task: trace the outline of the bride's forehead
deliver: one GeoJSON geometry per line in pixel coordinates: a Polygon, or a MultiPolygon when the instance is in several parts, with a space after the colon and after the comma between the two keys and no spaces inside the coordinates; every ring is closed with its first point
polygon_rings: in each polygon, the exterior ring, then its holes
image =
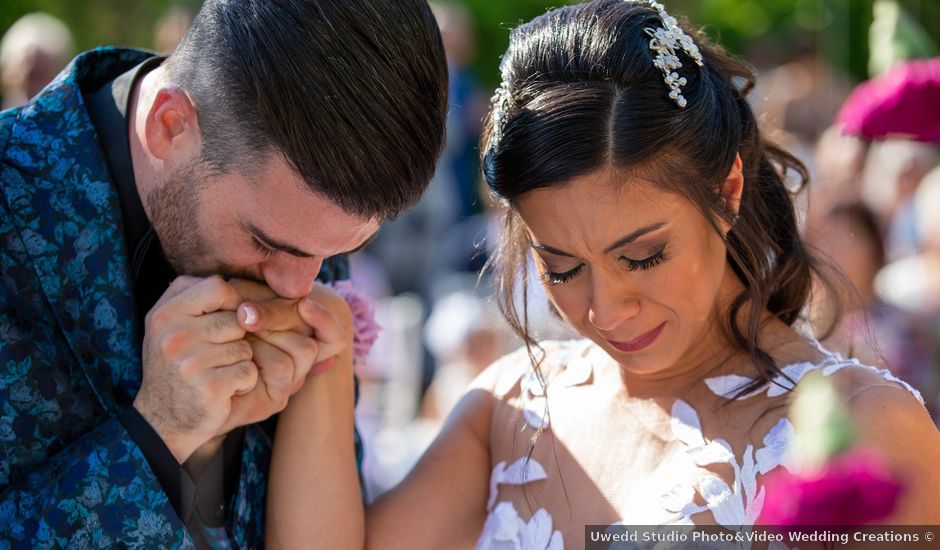
{"type": "Polygon", "coordinates": [[[630,217],[639,216],[645,218],[649,214],[675,213],[688,203],[683,197],[664,189],[654,182],[637,178],[619,179],[607,176],[592,175],[573,179],[565,183],[533,190],[522,195],[516,200],[517,211],[525,218],[552,215],[570,217],[588,217],[603,215],[619,217],[630,217]]]}

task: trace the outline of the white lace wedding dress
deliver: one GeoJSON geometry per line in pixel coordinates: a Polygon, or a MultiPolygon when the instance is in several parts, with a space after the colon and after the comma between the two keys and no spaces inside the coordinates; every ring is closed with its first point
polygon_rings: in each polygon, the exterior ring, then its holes
{"type": "MultiPolygon", "coordinates": [[[[787,418],[781,418],[763,437],[762,445],[747,444],[741,454],[722,438],[709,439],[704,436],[699,415],[686,401],[677,398],[671,408],[671,434],[662,434],[667,439],[671,438],[675,449],[655,472],[616,505],[622,525],[691,525],[695,514],[709,511],[715,523],[724,526],[752,525],[761,513],[765,496],[764,488],[757,483],[757,478],[779,467],[787,467],[785,450],[793,434],[793,427],[787,418]],[[733,476],[731,483],[702,468],[716,465],[731,469],[733,476]]],[[[534,484],[548,479],[546,468],[537,460],[522,453],[515,460],[496,463],[492,470],[486,522],[476,548],[480,550],[560,550],[566,546],[563,534],[553,524],[553,516],[543,507],[524,517],[510,499],[501,499],[501,488],[534,484]]],[[[501,377],[502,388],[497,388],[497,395],[505,395],[515,383],[518,399],[513,400],[530,428],[551,430],[543,386],[532,372],[525,352],[516,352],[501,360],[502,366],[512,374],[501,377]]],[[[543,344],[548,353],[543,369],[560,373],[550,378],[547,385],[575,386],[589,382],[594,362],[607,357],[602,350],[588,340],[543,344]]],[[[843,369],[861,369],[880,379],[903,387],[923,403],[923,399],[916,390],[887,371],[869,367],[825,350],[817,345],[824,358],[819,364],[802,363],[787,365],[781,369],[791,380],[798,382],[809,372],[818,370],[827,377],[843,369]]],[[[728,375],[705,380],[712,393],[729,397],[749,379],[740,376],[728,375]]],[[[778,384],[770,384],[741,398],[774,397],[783,394],[790,383],[781,377],[778,384]]],[[[580,548],[583,540],[569,541],[572,548],[580,548]]]]}

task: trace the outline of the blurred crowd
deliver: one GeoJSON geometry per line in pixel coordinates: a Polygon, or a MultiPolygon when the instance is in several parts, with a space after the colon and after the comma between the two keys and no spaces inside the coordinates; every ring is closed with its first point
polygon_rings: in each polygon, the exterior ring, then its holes
{"type": "MultiPolygon", "coordinates": [[[[798,156],[809,168],[810,184],[800,193],[801,215],[808,240],[831,267],[843,311],[836,311],[822,287],[808,315],[807,329],[828,348],[893,371],[921,391],[936,421],[940,410],[940,142],[900,131],[880,136],[849,135],[835,117],[853,90],[853,82],[826,64],[822,55],[811,47],[786,65],[762,65],[761,54],[753,51],[760,84],[751,97],[767,135],[798,156]],[[841,314],[841,322],[830,328],[831,321],[841,314]]],[[[480,179],[478,142],[491,91],[483,88],[472,70],[477,47],[472,13],[459,3],[434,4],[447,52],[451,80],[447,146],[428,191],[416,208],[385,226],[371,246],[351,257],[353,283],[377,301],[377,319],[383,330],[367,364],[360,369],[361,395],[357,421],[367,445],[365,468],[367,491],[373,497],[397,483],[430,441],[471,380],[491,362],[518,345],[499,315],[488,278],[480,275],[499,234],[500,222],[480,179]]],[[[24,103],[54,77],[75,52],[67,26],[49,15],[37,13],[24,16],[5,32],[0,49],[4,109],[24,103]]],[[[873,79],[889,73],[908,58],[940,55],[924,31],[891,0],[879,0],[875,5],[870,72],[873,79]]],[[[533,270],[528,290],[529,319],[538,338],[575,337],[551,312],[533,270]]],[[[170,53],[191,23],[192,12],[175,7],[155,24],[153,49],[170,53]]],[[[940,117],[939,103],[912,106],[925,123],[940,117]]],[[[928,69],[940,84],[940,57],[928,69]]]]}

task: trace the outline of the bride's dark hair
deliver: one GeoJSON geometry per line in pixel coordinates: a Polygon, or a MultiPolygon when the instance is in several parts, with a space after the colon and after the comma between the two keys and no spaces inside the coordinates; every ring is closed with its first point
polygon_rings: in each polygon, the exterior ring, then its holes
{"type": "Polygon", "coordinates": [[[728,261],[745,287],[733,302],[725,323],[730,339],[751,356],[760,376],[737,395],[756,390],[782,372],[757,340],[765,309],[789,325],[797,321],[811,294],[814,274],[830,287],[800,235],[792,195],[804,187],[807,179],[806,167],[792,155],[764,139],[745,97],[755,83],[752,71],[686,25],[681,26],[700,48],[705,64],[700,68],[682,49],[676,49],[683,66],[678,72],[689,82],[681,90],[688,103],[683,109],[670,96],[662,71],[654,66],[648,30],[664,26],[658,12],[644,3],[619,0],[598,0],[551,11],[515,29],[501,64],[502,86],[487,123],[482,142],[484,175],[491,192],[505,207],[505,231],[489,268],[496,269],[501,310],[514,330],[527,344],[537,369],[532,347],[538,347],[529,332],[525,302],[520,313],[514,302],[517,279],[524,286],[529,241],[513,204],[520,195],[539,188],[562,186],[577,177],[605,168],[655,181],[662,188],[687,198],[726,242],[728,261]],[[718,192],[739,153],[743,162],[744,188],[737,217],[718,192]],[[720,229],[721,220],[734,226],[726,237],[720,229]],[[795,179],[789,188],[784,179],[788,176],[795,179]]]}

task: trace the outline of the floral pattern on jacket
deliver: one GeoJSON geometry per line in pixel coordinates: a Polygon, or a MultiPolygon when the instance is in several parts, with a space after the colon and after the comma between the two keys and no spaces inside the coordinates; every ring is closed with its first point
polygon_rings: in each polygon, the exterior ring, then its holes
{"type": "MultiPolygon", "coordinates": [[[[141,383],[140,336],[135,327],[132,287],[118,198],[82,97],[153,54],[137,50],[101,48],[81,54],[28,105],[0,113],[0,548],[192,547],[192,543],[141,451],[114,415],[131,404],[141,383]]],[[[240,483],[225,526],[235,545],[242,548],[263,546],[264,504],[271,440],[259,426],[247,426],[240,483]]],[[[347,278],[345,257],[326,261],[321,279],[347,278]]]]}

